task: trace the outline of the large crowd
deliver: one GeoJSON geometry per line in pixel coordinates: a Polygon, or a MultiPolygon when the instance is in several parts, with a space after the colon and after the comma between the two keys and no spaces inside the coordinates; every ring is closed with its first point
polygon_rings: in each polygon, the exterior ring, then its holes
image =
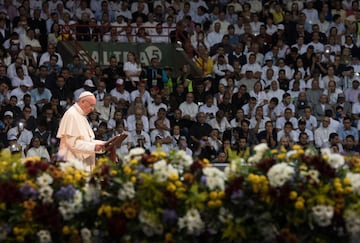
{"type": "Polygon", "coordinates": [[[359,1],[339,0],[325,1],[299,0],[265,1],[223,0],[213,1],[193,0],[151,0],[145,1],[67,0],[2,0],[0,7],[0,130],[0,147],[27,156],[39,156],[48,160],[56,153],[58,144],[56,136],[59,122],[63,114],[77,99],[82,91],[92,91],[98,100],[95,109],[88,117],[97,139],[106,140],[117,134],[124,133],[128,135],[118,149],[118,154],[125,154],[133,147],[142,147],[150,152],[161,148],[165,153],[173,149],[185,150],[188,154],[215,162],[226,162],[230,153],[246,158],[250,155],[252,146],[264,141],[271,148],[288,148],[295,144],[305,147],[328,148],[335,152],[350,156],[359,155],[360,105],[360,16],[359,1]],[[159,58],[154,56],[146,67],[138,61],[136,53],[128,52],[125,62],[112,55],[107,66],[88,67],[78,55],[74,55],[71,63],[64,64],[62,54],[57,51],[57,42],[66,40],[129,43],[176,43],[202,73],[194,76],[189,63],[176,70],[172,65],[161,67],[159,58]]]}

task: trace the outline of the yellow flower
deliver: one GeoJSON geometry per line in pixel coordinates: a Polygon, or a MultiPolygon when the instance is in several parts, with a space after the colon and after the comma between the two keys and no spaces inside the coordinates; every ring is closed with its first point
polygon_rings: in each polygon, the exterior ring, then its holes
{"type": "Polygon", "coordinates": [[[28,200],[23,203],[23,207],[26,209],[30,209],[31,210],[35,208],[36,204],[36,202],[35,202],[31,199],[28,200]]]}
{"type": "Polygon", "coordinates": [[[281,160],[285,158],[286,154],[284,153],[279,154],[277,155],[277,159],[281,160]]]}
{"type": "Polygon", "coordinates": [[[79,181],[83,178],[82,177],[79,171],[75,171],[74,176],[75,181],[79,181]]]}
{"type": "Polygon", "coordinates": [[[293,145],[292,149],[295,150],[299,150],[303,148],[301,146],[296,144],[297,145],[293,145]]]}
{"type": "Polygon", "coordinates": [[[159,154],[160,157],[166,157],[167,155],[164,151],[160,151],[159,154]]]}
{"type": "Polygon", "coordinates": [[[125,166],[123,169],[124,173],[128,175],[130,175],[132,172],[131,168],[129,166],[125,166]]]}
{"type": "Polygon", "coordinates": [[[97,165],[100,166],[102,166],[105,162],[106,164],[106,159],[104,158],[99,158],[97,161],[97,165]]]}
{"type": "Polygon", "coordinates": [[[6,204],[4,203],[0,203],[0,210],[6,210],[6,204]]]}
{"type": "Polygon", "coordinates": [[[62,230],[63,234],[66,235],[70,234],[70,228],[69,227],[65,225],[62,230]]]}
{"type": "Polygon", "coordinates": [[[289,196],[290,200],[295,200],[297,197],[297,192],[295,191],[291,191],[289,196]]]}
{"type": "Polygon", "coordinates": [[[219,191],[218,193],[218,197],[221,199],[223,199],[225,196],[225,192],[223,191],[219,191]]]}
{"type": "Polygon", "coordinates": [[[131,176],[130,180],[132,183],[136,183],[137,180],[135,176],[131,176]]]}
{"type": "Polygon", "coordinates": [[[116,170],[111,170],[110,173],[111,176],[116,176],[118,174],[116,170]]]}
{"type": "Polygon", "coordinates": [[[299,210],[303,210],[304,208],[304,202],[299,200],[298,199],[295,203],[295,208],[299,210]]]}
{"type": "Polygon", "coordinates": [[[121,212],[121,208],[117,207],[112,207],[111,210],[113,212],[119,212],[117,213],[121,212]]]}
{"type": "Polygon", "coordinates": [[[351,183],[349,178],[345,178],[344,177],[343,182],[345,185],[350,185],[351,183]]]}
{"type": "Polygon", "coordinates": [[[13,230],[14,235],[19,235],[23,234],[24,230],[23,229],[18,227],[14,227],[13,230]]]}
{"type": "Polygon", "coordinates": [[[179,177],[178,174],[174,173],[171,173],[169,176],[169,180],[174,181],[178,180],[179,177]]]}
{"type": "Polygon", "coordinates": [[[216,201],[215,199],[215,204],[216,208],[218,208],[222,206],[222,201],[218,199],[216,201]]]}
{"type": "Polygon", "coordinates": [[[351,193],[352,191],[352,187],[348,186],[344,188],[346,194],[347,193],[351,193]]]}
{"type": "Polygon", "coordinates": [[[172,240],[173,236],[171,233],[166,233],[165,236],[165,240],[169,240],[167,241],[172,240]]]}
{"type": "Polygon", "coordinates": [[[212,200],[216,200],[218,197],[218,193],[215,191],[213,191],[209,193],[209,198],[212,200]]]}
{"type": "Polygon", "coordinates": [[[167,190],[172,192],[176,191],[176,187],[173,183],[169,182],[167,186],[167,190]]]}
{"type": "Polygon", "coordinates": [[[325,161],[328,161],[329,157],[326,153],[325,155],[324,153],[323,158],[325,161]]]}
{"type": "Polygon", "coordinates": [[[304,154],[306,152],[302,149],[301,149],[297,151],[297,155],[300,156],[304,154]]]}
{"type": "Polygon", "coordinates": [[[304,198],[300,196],[300,197],[297,198],[298,201],[305,202],[304,198]]]}
{"type": "Polygon", "coordinates": [[[182,182],[178,180],[175,182],[175,184],[177,187],[181,187],[182,186],[182,182]]]}
{"type": "Polygon", "coordinates": [[[19,180],[21,181],[25,181],[27,179],[27,175],[24,173],[19,175],[19,180]]]}
{"type": "Polygon", "coordinates": [[[125,217],[129,219],[132,219],[136,217],[136,210],[132,207],[127,207],[124,211],[125,217]]]}
{"type": "Polygon", "coordinates": [[[277,154],[279,151],[276,149],[272,149],[271,152],[273,154],[277,154]]]}
{"type": "Polygon", "coordinates": [[[203,161],[204,164],[209,164],[210,163],[208,159],[204,158],[203,161]]]}
{"type": "Polygon", "coordinates": [[[106,217],[109,218],[112,216],[112,210],[111,206],[107,205],[102,205],[98,210],[97,214],[99,215],[97,216],[102,216],[104,213],[106,217]]]}
{"type": "Polygon", "coordinates": [[[18,180],[19,176],[17,174],[13,174],[15,175],[12,175],[12,179],[14,180],[18,180]]]}
{"type": "Polygon", "coordinates": [[[135,165],[139,164],[138,163],[138,160],[134,159],[132,159],[131,161],[130,159],[130,164],[135,165]]]}
{"type": "Polygon", "coordinates": [[[207,204],[209,208],[216,208],[216,204],[214,200],[210,200],[210,202],[209,200],[207,204]]]}
{"type": "Polygon", "coordinates": [[[19,242],[24,242],[24,237],[22,236],[16,236],[16,241],[19,242]]]}

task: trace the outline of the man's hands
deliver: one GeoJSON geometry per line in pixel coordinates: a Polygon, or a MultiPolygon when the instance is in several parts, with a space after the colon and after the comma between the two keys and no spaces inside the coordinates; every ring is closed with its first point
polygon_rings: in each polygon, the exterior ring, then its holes
{"type": "Polygon", "coordinates": [[[105,145],[103,144],[96,144],[95,147],[95,152],[104,152],[105,150],[105,145]]]}

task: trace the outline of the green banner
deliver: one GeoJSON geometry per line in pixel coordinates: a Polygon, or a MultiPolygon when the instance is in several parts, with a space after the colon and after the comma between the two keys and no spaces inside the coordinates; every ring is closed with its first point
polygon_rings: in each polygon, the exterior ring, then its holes
{"type": "Polygon", "coordinates": [[[92,58],[95,62],[95,64],[104,65],[109,65],[109,58],[114,55],[118,61],[125,63],[127,60],[127,53],[130,51],[134,52],[138,60],[142,65],[147,66],[150,64],[151,58],[156,57],[160,58],[160,65],[162,66],[175,65],[175,57],[176,49],[170,44],[145,44],[141,43],[137,44],[119,43],[109,43],[79,42],[80,46],[89,53],[92,58]]]}

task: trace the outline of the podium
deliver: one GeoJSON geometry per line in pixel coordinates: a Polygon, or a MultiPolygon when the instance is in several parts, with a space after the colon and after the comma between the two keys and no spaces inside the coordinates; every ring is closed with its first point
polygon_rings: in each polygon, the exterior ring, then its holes
{"type": "Polygon", "coordinates": [[[117,162],[116,149],[124,140],[127,136],[128,135],[123,133],[118,135],[117,135],[111,138],[104,144],[106,153],[107,152],[108,154],[109,152],[109,156],[112,162],[115,163],[117,162]]]}

